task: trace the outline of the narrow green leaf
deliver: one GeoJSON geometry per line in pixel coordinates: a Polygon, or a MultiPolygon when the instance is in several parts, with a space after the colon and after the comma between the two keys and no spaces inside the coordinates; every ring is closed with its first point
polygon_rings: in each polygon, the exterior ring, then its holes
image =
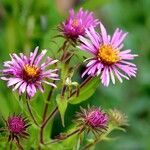
{"type": "Polygon", "coordinates": [[[65,114],[68,104],[67,99],[64,98],[66,97],[62,98],[60,94],[58,95],[57,95],[56,99],[58,107],[59,112],[60,112],[62,123],[63,126],[65,126],[64,120],[65,114]]]}
{"type": "Polygon", "coordinates": [[[71,98],[68,99],[69,103],[73,104],[77,104],[82,102],[86,100],[93,95],[93,94],[96,90],[99,84],[100,84],[99,77],[95,77],[93,78],[87,82],[84,86],[80,88],[79,94],[78,97],[75,93],[71,98]]]}

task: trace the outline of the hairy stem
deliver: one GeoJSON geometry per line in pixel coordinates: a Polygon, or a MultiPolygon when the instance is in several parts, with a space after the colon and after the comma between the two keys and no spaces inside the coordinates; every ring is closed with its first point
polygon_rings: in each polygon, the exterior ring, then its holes
{"type": "Polygon", "coordinates": [[[43,138],[44,129],[49,120],[57,113],[58,109],[58,107],[56,107],[45,120],[41,126],[40,133],[40,143],[44,144],[44,136],[43,138]]]}
{"type": "Polygon", "coordinates": [[[46,118],[41,127],[45,127],[49,120],[55,115],[58,110],[58,107],[55,107],[54,109],[47,118],[46,118]]]}
{"type": "Polygon", "coordinates": [[[88,144],[83,147],[82,150],[87,150],[91,147],[95,145],[98,141],[98,139],[95,139],[94,142],[88,144]]]}
{"type": "Polygon", "coordinates": [[[27,99],[26,102],[26,103],[28,111],[34,123],[38,126],[39,126],[33,114],[29,103],[27,99]]]}
{"type": "MultiPolygon", "coordinates": [[[[42,119],[42,123],[45,121],[47,112],[48,110],[48,106],[51,99],[54,88],[55,87],[51,87],[51,88],[48,95],[47,100],[45,104],[43,115],[42,119]]],[[[55,81],[52,82],[55,84],[55,81]]]]}
{"type": "Polygon", "coordinates": [[[74,131],[66,135],[59,135],[55,137],[58,137],[58,139],[54,139],[53,141],[46,143],[46,145],[52,144],[58,142],[59,142],[68,138],[78,133],[79,134],[81,134],[84,129],[85,128],[81,128],[77,129],[74,131]]]}
{"type": "MultiPolygon", "coordinates": [[[[92,78],[92,76],[87,77],[80,85],[79,88],[81,88],[85,86],[92,78]]],[[[75,94],[77,94],[75,93],[79,91],[75,90],[70,94],[70,97],[69,98],[73,96],[75,94]]]]}

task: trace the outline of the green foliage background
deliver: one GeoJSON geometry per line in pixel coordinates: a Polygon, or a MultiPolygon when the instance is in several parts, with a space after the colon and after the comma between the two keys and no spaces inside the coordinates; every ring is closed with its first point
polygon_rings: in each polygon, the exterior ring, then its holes
{"type": "MultiPolygon", "coordinates": [[[[116,27],[120,27],[125,31],[130,32],[125,43],[125,47],[133,49],[133,52],[138,54],[139,56],[136,60],[138,68],[137,78],[126,81],[122,84],[111,85],[107,88],[100,85],[95,94],[88,100],[79,105],[86,106],[88,104],[100,106],[105,109],[112,108],[117,108],[125,112],[129,117],[129,126],[126,133],[118,132],[114,132],[111,136],[117,136],[118,139],[113,141],[101,143],[97,145],[96,149],[109,150],[149,150],[150,148],[150,95],[150,73],[149,69],[150,61],[150,44],[149,40],[150,36],[150,15],[149,11],[150,5],[150,0],[85,0],[75,5],[75,9],[81,7],[94,11],[96,17],[100,19],[105,25],[110,33],[114,31],[116,27]]],[[[57,40],[57,44],[52,41],[54,41],[53,36],[58,34],[56,27],[59,23],[65,19],[67,13],[60,13],[56,5],[56,1],[52,0],[0,0],[0,64],[2,69],[2,63],[9,58],[9,53],[22,51],[27,53],[38,45],[40,46],[40,49],[44,48],[48,49],[51,56],[57,57],[56,51],[59,47],[63,39],[57,40]]],[[[12,93],[10,89],[7,88],[5,83],[1,80],[0,87],[0,112],[5,118],[12,112],[27,111],[22,109],[22,106],[15,102],[18,98],[16,94],[12,93]]],[[[66,124],[70,122],[70,120],[74,115],[75,111],[79,109],[77,105],[69,105],[66,115],[66,124]]],[[[58,116],[54,122],[54,126],[52,128],[52,135],[56,135],[59,131],[63,131],[63,127],[61,125],[60,116],[58,116]]],[[[44,97],[47,93],[47,92],[43,95],[39,94],[36,101],[33,100],[32,105],[41,112],[41,107],[44,97]]],[[[1,127],[3,124],[1,118],[1,127]]]]}

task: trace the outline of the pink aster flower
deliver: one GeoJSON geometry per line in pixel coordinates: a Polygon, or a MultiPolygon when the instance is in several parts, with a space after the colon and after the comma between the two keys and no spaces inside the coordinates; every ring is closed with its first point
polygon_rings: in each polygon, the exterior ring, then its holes
{"type": "Polygon", "coordinates": [[[61,24],[60,31],[68,38],[74,39],[73,40],[78,38],[79,35],[84,35],[85,33],[85,29],[87,29],[91,26],[95,27],[98,23],[98,20],[96,19],[94,19],[93,14],[92,12],[84,11],[82,9],[82,7],[76,15],[74,11],[72,8],[69,12],[69,16],[67,20],[61,24]]]}
{"type": "Polygon", "coordinates": [[[96,107],[92,107],[90,108],[86,109],[88,110],[81,108],[81,113],[77,113],[77,121],[80,127],[81,126],[86,127],[84,128],[88,131],[86,132],[92,131],[93,134],[94,132],[94,135],[104,132],[107,128],[108,124],[108,118],[107,114],[103,111],[102,110],[102,109],[96,107]]]}
{"type": "Polygon", "coordinates": [[[25,118],[20,115],[15,115],[14,113],[14,115],[7,118],[9,119],[5,121],[6,123],[7,129],[9,132],[9,140],[8,138],[9,142],[11,140],[17,140],[19,143],[19,138],[26,138],[30,135],[27,133],[27,128],[31,125],[27,123],[30,122],[25,118]]]}
{"type": "Polygon", "coordinates": [[[114,33],[112,37],[108,35],[106,30],[104,26],[100,23],[101,34],[100,34],[95,31],[93,27],[90,27],[90,29],[86,31],[87,38],[80,36],[79,38],[81,42],[81,46],[79,46],[80,49],[92,54],[92,58],[85,60],[88,61],[88,62],[86,66],[87,68],[82,75],[82,77],[86,74],[93,76],[100,76],[102,84],[105,86],[108,86],[110,82],[110,78],[111,79],[113,84],[115,84],[115,77],[121,82],[122,82],[122,78],[129,80],[130,77],[134,76],[135,78],[137,69],[135,64],[129,62],[135,58],[138,55],[132,54],[130,49],[125,50],[121,50],[124,46],[123,42],[125,38],[127,35],[127,33],[125,33],[121,30],[117,28],[114,33]]]}
{"type": "Polygon", "coordinates": [[[48,69],[46,68],[53,64],[54,64],[58,61],[57,60],[53,60],[49,57],[47,57],[45,61],[42,64],[42,60],[47,51],[45,50],[42,51],[41,54],[38,55],[38,47],[36,47],[33,53],[31,51],[30,56],[27,56],[21,53],[19,55],[15,54],[10,55],[11,59],[12,60],[4,62],[4,67],[5,67],[2,71],[3,75],[4,76],[0,78],[3,80],[5,80],[7,81],[7,85],[8,87],[13,86],[13,91],[17,90],[18,88],[19,95],[21,95],[26,92],[27,99],[28,98],[32,98],[35,94],[37,90],[40,90],[41,92],[45,92],[44,91],[42,84],[43,83],[45,83],[51,86],[57,87],[56,86],[55,84],[48,81],[48,79],[54,80],[58,80],[58,75],[57,73],[58,69],[48,69]]]}

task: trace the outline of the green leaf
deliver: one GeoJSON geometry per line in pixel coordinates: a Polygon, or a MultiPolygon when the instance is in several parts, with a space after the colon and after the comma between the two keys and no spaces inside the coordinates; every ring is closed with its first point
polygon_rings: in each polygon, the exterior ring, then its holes
{"type": "Polygon", "coordinates": [[[59,112],[60,112],[62,123],[63,126],[65,126],[64,121],[65,114],[68,104],[67,100],[64,96],[63,99],[60,94],[58,95],[57,95],[56,99],[58,107],[59,112]]]}
{"type": "Polygon", "coordinates": [[[73,104],[77,104],[82,102],[86,100],[93,95],[93,94],[96,90],[99,84],[100,84],[99,77],[93,77],[92,79],[87,82],[84,86],[80,88],[79,94],[78,97],[75,93],[71,98],[68,99],[69,103],[73,104]]]}

